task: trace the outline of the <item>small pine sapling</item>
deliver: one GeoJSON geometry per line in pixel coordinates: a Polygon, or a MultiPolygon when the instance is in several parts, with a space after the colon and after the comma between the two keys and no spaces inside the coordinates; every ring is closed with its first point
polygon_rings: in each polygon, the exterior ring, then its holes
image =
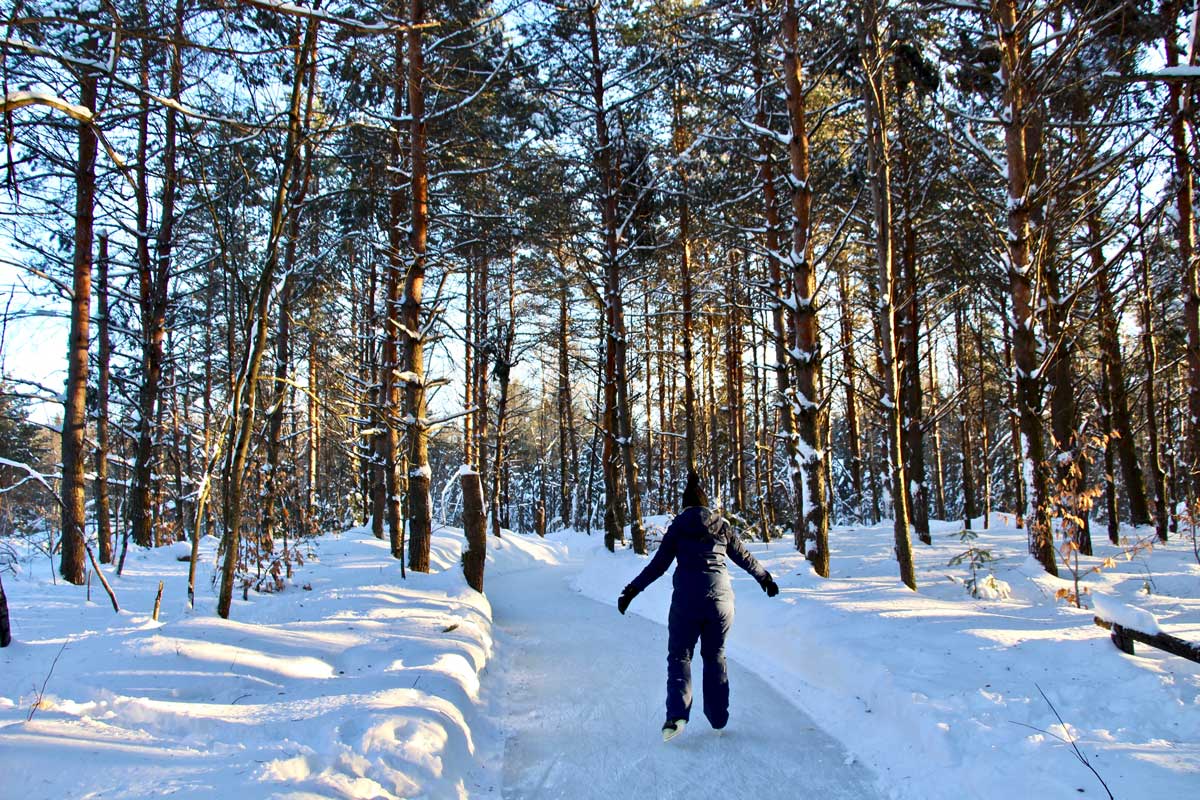
{"type": "Polygon", "coordinates": [[[978,535],[975,531],[965,528],[959,532],[959,538],[962,543],[969,545],[966,550],[949,559],[948,566],[966,565],[970,571],[970,577],[964,581],[964,586],[972,597],[986,599],[1006,599],[1011,593],[1011,588],[1007,583],[996,578],[990,569],[990,565],[997,560],[990,550],[975,545],[978,535]],[[981,579],[979,571],[988,568],[988,575],[981,579]]]}

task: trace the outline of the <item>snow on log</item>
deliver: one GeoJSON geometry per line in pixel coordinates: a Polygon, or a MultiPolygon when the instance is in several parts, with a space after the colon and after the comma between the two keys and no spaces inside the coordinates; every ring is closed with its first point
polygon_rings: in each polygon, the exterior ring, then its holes
{"type": "Polygon", "coordinates": [[[1143,609],[1124,603],[1107,596],[1099,594],[1092,595],[1095,614],[1097,617],[1127,629],[1136,630],[1151,636],[1161,634],[1157,620],[1152,613],[1143,609]]]}

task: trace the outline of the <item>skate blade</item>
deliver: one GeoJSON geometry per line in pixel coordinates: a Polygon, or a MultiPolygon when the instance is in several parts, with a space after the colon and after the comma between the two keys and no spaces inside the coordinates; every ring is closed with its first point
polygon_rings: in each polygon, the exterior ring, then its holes
{"type": "Polygon", "coordinates": [[[686,724],[686,720],[677,720],[671,725],[665,726],[663,729],[663,741],[668,742],[683,732],[686,724]]]}

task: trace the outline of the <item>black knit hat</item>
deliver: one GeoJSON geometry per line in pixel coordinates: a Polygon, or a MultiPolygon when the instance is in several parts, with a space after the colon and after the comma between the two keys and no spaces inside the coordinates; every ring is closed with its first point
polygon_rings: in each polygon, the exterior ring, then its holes
{"type": "Polygon", "coordinates": [[[708,506],[708,498],[701,484],[699,475],[693,470],[689,470],[687,479],[687,483],[682,498],[682,504],[684,508],[695,506],[708,506]]]}

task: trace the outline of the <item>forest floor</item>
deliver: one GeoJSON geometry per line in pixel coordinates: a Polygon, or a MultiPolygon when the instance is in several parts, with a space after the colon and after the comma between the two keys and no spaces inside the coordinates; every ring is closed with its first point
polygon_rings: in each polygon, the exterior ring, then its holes
{"type": "MultiPolygon", "coordinates": [[[[571,532],[490,539],[485,598],[466,587],[459,568],[463,534],[452,527],[435,531],[431,574],[403,578],[386,545],[361,528],[304,541],[293,578],[282,591],[236,598],[230,621],[215,615],[215,539],[202,541],[196,609],[187,606],[185,546],[131,551],[123,577],[109,574],[124,609],[115,615],[101,592],[53,580],[50,560],[28,548],[3,577],[13,615],[14,644],[0,651],[0,799],[57,800],[64,798],[427,798],[888,797],[897,800],[1107,797],[1102,779],[1116,798],[1191,797],[1200,785],[1200,665],[1139,645],[1136,657],[1121,654],[1092,620],[1093,611],[1055,597],[1073,582],[1050,577],[1025,555],[1024,533],[997,514],[993,529],[964,544],[957,524],[935,522],[933,544],[915,546],[919,591],[913,594],[897,580],[888,524],[832,531],[833,575],[822,580],[788,542],[748,545],[781,585],[780,597],[767,598],[747,575],[732,567],[738,610],[729,643],[733,716],[725,733],[717,736],[697,710],[682,737],[661,743],[669,575],[640,595],[624,618],[613,608],[620,589],[647,561],[626,548],[608,554],[599,535],[571,532]],[[949,562],[971,544],[992,552],[990,567],[1008,595],[976,600],[964,590],[967,567],[949,562]],[[150,618],[159,579],[165,582],[162,615],[150,618]],[[1076,758],[1075,745],[1100,779],[1076,758]]],[[[1125,559],[1121,548],[1099,542],[1081,586],[1154,613],[1167,632],[1200,642],[1200,567],[1184,535],[1125,559]]],[[[668,519],[654,517],[650,529],[660,534],[668,519]]]]}

